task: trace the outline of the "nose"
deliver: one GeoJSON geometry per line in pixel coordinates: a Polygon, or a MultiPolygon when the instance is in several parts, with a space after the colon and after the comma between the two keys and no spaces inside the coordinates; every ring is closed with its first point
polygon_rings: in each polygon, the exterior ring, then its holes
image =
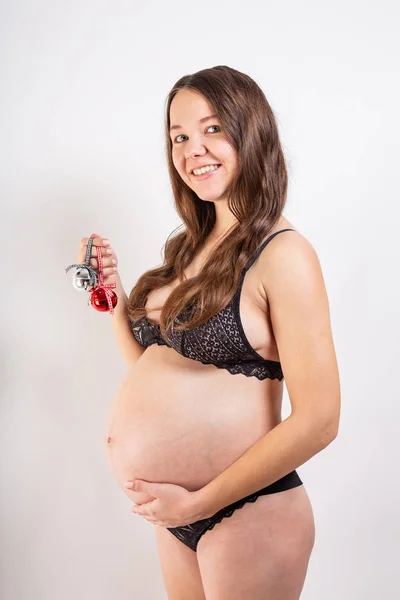
{"type": "Polygon", "coordinates": [[[192,146],[190,147],[186,146],[185,151],[185,155],[186,159],[190,159],[205,154],[206,151],[204,147],[200,144],[192,144],[192,146]]]}

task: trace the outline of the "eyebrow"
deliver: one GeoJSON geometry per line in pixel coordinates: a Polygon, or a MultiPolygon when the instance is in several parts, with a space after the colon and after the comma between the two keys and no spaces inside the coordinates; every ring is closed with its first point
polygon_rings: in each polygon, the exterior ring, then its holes
{"type": "MultiPolygon", "coordinates": [[[[207,116],[199,120],[199,123],[202,123],[210,119],[214,118],[218,118],[218,115],[214,114],[207,116]]],[[[179,125],[174,125],[170,127],[170,131],[172,131],[174,129],[180,129],[183,127],[179,125]]]]}

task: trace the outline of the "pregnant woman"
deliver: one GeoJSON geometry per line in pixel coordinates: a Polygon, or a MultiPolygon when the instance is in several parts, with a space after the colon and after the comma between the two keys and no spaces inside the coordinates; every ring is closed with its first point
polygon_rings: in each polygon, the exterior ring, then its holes
{"type": "MultiPolygon", "coordinates": [[[[283,215],[287,192],[287,172],[274,115],[264,94],[251,77],[223,65],[180,78],[167,97],[165,122],[168,165],[176,209],[183,222],[184,229],[165,242],[163,265],[143,273],[127,297],[118,275],[117,258],[109,241],[95,234],[91,263],[97,269],[96,246],[103,247],[105,282],[116,282],[119,301],[111,320],[117,341],[129,370],[114,398],[106,429],[105,444],[108,462],[118,484],[133,502],[133,511],[153,525],[168,600],[297,600],[301,595],[315,538],[313,511],[306,491],[296,469],[333,441],[338,431],[340,407],[340,383],[330,323],[329,305],[318,257],[311,244],[283,215]],[[291,414],[282,422],[281,407],[284,380],[291,405],[291,414]]],[[[89,238],[82,239],[79,258],[83,259],[89,238]]]]}

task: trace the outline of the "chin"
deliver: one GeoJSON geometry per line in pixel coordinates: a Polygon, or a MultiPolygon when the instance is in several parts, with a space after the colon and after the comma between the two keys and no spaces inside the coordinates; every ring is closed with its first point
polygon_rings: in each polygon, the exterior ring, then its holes
{"type": "Polygon", "coordinates": [[[204,196],[205,197],[200,197],[197,193],[197,195],[201,201],[202,200],[206,202],[216,202],[221,201],[226,199],[224,195],[217,194],[204,196]]]}

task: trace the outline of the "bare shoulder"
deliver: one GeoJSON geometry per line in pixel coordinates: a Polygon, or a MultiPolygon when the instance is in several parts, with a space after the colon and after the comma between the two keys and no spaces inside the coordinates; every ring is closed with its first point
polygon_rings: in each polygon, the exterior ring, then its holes
{"type": "MultiPolygon", "coordinates": [[[[288,323],[297,318],[300,323],[301,319],[311,320],[319,315],[321,320],[325,320],[325,325],[328,326],[329,316],[329,305],[320,261],[315,249],[309,240],[299,232],[295,230],[283,231],[270,240],[261,253],[258,271],[261,285],[268,303],[270,313],[275,315],[276,319],[275,326],[279,328],[284,326],[283,319],[288,323]]],[[[303,320],[303,325],[307,324],[303,320]]]]}
{"type": "Polygon", "coordinates": [[[320,282],[323,278],[321,266],[316,250],[308,239],[299,232],[295,230],[284,231],[275,236],[262,251],[259,259],[260,265],[260,271],[261,282],[267,296],[275,290],[277,285],[289,285],[290,281],[295,285],[301,285],[302,287],[315,284],[319,278],[320,282]]]}
{"type": "Polygon", "coordinates": [[[296,231],[286,231],[276,236],[266,245],[261,254],[258,272],[268,305],[274,335],[292,407],[292,412],[314,425],[317,431],[324,432],[323,436],[327,440],[336,435],[340,403],[340,388],[338,368],[331,328],[329,304],[319,258],[313,246],[303,235],[296,231]]]}

